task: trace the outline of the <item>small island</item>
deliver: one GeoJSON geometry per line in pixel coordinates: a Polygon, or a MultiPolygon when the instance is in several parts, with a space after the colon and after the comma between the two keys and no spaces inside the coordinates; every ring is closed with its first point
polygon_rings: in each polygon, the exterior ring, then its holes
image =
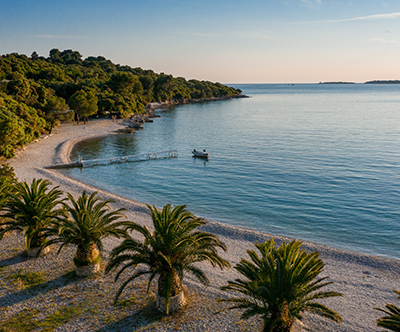
{"type": "Polygon", "coordinates": [[[400,80],[374,80],[372,81],[368,81],[364,83],[366,84],[400,84],[400,80]]]}
{"type": "Polygon", "coordinates": [[[355,84],[355,82],[348,82],[339,81],[335,82],[319,82],[319,84],[355,84]]]}

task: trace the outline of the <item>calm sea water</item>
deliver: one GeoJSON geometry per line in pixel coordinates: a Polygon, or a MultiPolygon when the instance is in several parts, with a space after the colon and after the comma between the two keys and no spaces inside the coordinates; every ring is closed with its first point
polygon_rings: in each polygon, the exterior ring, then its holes
{"type": "Polygon", "coordinates": [[[113,136],[79,143],[71,158],[76,158],[78,152],[84,159],[106,158],[175,149],[179,150],[179,158],[66,170],[67,175],[123,196],[161,207],[168,202],[175,204],[187,203],[190,210],[199,216],[224,223],[315,242],[342,249],[400,259],[400,85],[311,85],[279,85],[256,84],[251,85],[235,85],[252,98],[181,106],[160,112],[161,118],[144,125],[145,129],[134,134],[113,136]],[[211,156],[208,162],[191,157],[192,148],[208,150],[211,156]]]}

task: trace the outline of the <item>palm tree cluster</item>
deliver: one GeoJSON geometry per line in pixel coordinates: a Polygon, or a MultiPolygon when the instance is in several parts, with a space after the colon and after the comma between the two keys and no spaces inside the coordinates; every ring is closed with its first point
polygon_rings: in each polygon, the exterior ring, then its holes
{"type": "MultiPolygon", "coordinates": [[[[216,235],[200,230],[207,222],[189,212],[185,205],[174,206],[167,204],[161,209],[148,205],[153,225],[152,231],[146,226],[125,219],[125,209],[112,210],[110,204],[114,201],[100,199],[96,191],[90,195],[85,191],[76,199],[69,193],[62,199],[63,193],[58,187],[51,188],[50,180],[34,179],[30,184],[18,181],[11,176],[3,176],[0,172],[0,241],[7,232],[24,231],[26,251],[38,257],[53,245],[60,244],[57,254],[70,244],[76,247],[74,261],[78,276],[86,276],[99,271],[104,238],[111,237],[124,239],[112,251],[110,259],[105,269],[106,273],[116,270],[115,282],[125,273],[130,273],[116,293],[115,302],[127,285],[140,276],[148,276],[148,291],[153,282],[157,282],[157,307],[165,313],[169,314],[183,307],[186,302],[183,282],[185,274],[191,274],[205,285],[209,285],[209,279],[197,263],[208,262],[214,267],[229,268],[231,264],[219,255],[219,250],[226,251],[226,246],[216,235]],[[140,240],[131,235],[139,235],[140,240]]],[[[341,293],[321,290],[332,283],[327,281],[327,277],[318,278],[325,267],[317,252],[308,253],[302,249],[300,241],[284,242],[279,248],[271,238],[268,242],[254,244],[257,250],[248,250],[249,260],[243,259],[234,267],[242,277],[231,281],[220,289],[240,296],[217,300],[232,305],[221,310],[240,309],[244,320],[253,316],[261,316],[264,322],[263,330],[268,332],[291,331],[295,321],[302,320],[304,312],[310,312],[336,322],[342,321],[340,315],[317,301],[342,295],[341,293]]],[[[400,308],[388,303],[384,309],[378,309],[387,315],[377,320],[377,325],[392,331],[400,331],[400,308]]]]}

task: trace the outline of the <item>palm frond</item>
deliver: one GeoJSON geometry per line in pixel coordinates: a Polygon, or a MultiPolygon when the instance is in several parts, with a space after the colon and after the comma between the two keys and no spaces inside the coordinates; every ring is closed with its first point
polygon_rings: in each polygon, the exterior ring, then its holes
{"type": "Polygon", "coordinates": [[[153,233],[146,227],[133,222],[126,226],[126,230],[139,233],[143,238],[142,242],[129,238],[125,239],[121,244],[113,249],[107,271],[119,268],[118,276],[129,266],[144,264],[147,272],[150,276],[148,286],[149,287],[154,278],[159,278],[159,293],[165,295],[167,308],[172,289],[181,289],[184,273],[191,273],[204,284],[208,284],[208,279],[203,271],[195,264],[199,262],[208,261],[214,266],[222,268],[229,267],[229,262],[218,255],[218,249],[226,250],[226,246],[213,234],[196,230],[207,222],[195,217],[186,209],[186,205],[179,205],[173,208],[171,204],[166,204],[160,211],[154,206],[147,205],[150,211],[154,229],[153,233]],[[122,263],[126,264],[121,267],[122,263]]]}
{"type": "MultiPolygon", "coordinates": [[[[400,308],[392,304],[386,304],[385,309],[377,308],[373,308],[386,314],[387,315],[382,317],[377,320],[377,326],[385,328],[391,331],[400,332],[400,308]]],[[[392,290],[399,296],[398,299],[400,299],[400,292],[396,290],[392,290]]]]}
{"type": "Polygon", "coordinates": [[[244,319],[256,315],[261,315],[264,320],[264,325],[269,328],[276,326],[290,326],[295,318],[302,319],[301,312],[310,311],[323,317],[337,322],[341,321],[340,316],[332,310],[316,302],[316,300],[343,295],[337,292],[319,290],[332,282],[327,282],[325,278],[316,279],[323,270],[324,264],[319,258],[319,253],[307,253],[301,249],[302,242],[295,240],[289,243],[283,242],[280,247],[276,247],[274,239],[261,243],[254,243],[259,252],[252,250],[247,251],[250,260],[242,259],[234,268],[245,278],[231,281],[220,289],[240,294],[244,296],[239,298],[222,299],[219,301],[236,303],[231,309],[242,309],[244,319]]]}

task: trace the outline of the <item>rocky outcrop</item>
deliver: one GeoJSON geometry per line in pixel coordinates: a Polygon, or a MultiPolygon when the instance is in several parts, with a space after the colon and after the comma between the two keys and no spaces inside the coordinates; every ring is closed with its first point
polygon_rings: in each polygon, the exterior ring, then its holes
{"type": "Polygon", "coordinates": [[[160,115],[155,114],[154,110],[160,109],[164,109],[171,106],[176,105],[188,104],[193,103],[201,103],[206,102],[226,100],[240,98],[250,98],[245,95],[236,95],[234,96],[228,96],[211,98],[193,99],[188,99],[174,100],[163,102],[153,102],[148,104],[144,110],[144,112],[135,114],[128,119],[125,120],[124,123],[126,127],[118,130],[117,133],[133,133],[134,131],[143,129],[143,124],[147,122],[153,122],[154,118],[160,117],[160,115]]]}
{"type": "Polygon", "coordinates": [[[142,125],[146,122],[153,122],[153,118],[160,117],[159,115],[154,114],[154,110],[152,109],[148,109],[143,113],[139,113],[134,115],[125,121],[127,128],[123,131],[130,130],[138,130],[143,129],[142,125]]]}

